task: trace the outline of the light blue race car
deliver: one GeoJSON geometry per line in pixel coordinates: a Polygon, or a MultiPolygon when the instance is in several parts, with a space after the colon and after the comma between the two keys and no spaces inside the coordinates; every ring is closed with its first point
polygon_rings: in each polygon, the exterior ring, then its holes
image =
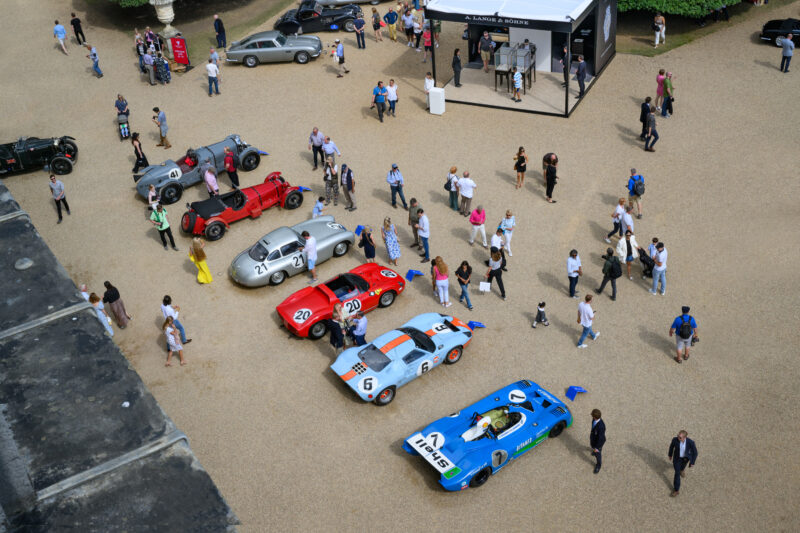
{"type": "Polygon", "coordinates": [[[406,439],[403,448],[412,455],[420,455],[440,473],[440,483],[447,491],[455,491],[482,486],[490,476],[546,439],[555,437],[572,424],[572,415],[564,403],[532,381],[522,380],[509,385],[456,413],[438,420],[406,439]]]}
{"type": "Polygon", "coordinates": [[[428,372],[442,363],[453,364],[460,360],[463,349],[472,341],[472,327],[457,318],[437,313],[426,313],[417,316],[398,329],[383,334],[367,345],[351,348],[342,352],[331,367],[363,401],[371,401],[380,406],[387,405],[394,399],[397,388],[428,372]]]}

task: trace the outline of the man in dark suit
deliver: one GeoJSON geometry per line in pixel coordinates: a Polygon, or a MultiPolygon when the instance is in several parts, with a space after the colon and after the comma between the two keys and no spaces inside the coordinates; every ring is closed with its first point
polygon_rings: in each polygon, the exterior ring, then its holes
{"type": "Polygon", "coordinates": [[[684,430],[680,430],[677,436],[672,438],[668,453],[668,457],[672,459],[675,472],[673,484],[675,489],[671,494],[672,498],[679,494],[681,477],[685,477],[685,469],[688,463],[690,468],[695,464],[698,454],[694,441],[688,438],[688,433],[684,430]]]}
{"type": "Polygon", "coordinates": [[[560,61],[562,65],[564,80],[561,87],[566,87],[570,68],[570,60],[568,52],[568,48],[566,44],[562,48],[562,57],[560,61]]]}
{"type": "Polygon", "coordinates": [[[586,68],[586,64],[582,55],[578,55],[578,64],[576,76],[580,90],[577,98],[579,99],[584,96],[585,88],[586,68]]]}
{"type": "Polygon", "coordinates": [[[597,461],[594,471],[595,474],[599,473],[602,463],[602,458],[601,454],[603,445],[606,441],[605,432],[606,428],[604,422],[601,418],[601,411],[598,409],[593,409],[591,413],[592,419],[592,425],[590,433],[590,445],[592,449],[591,454],[595,456],[597,461]]]}
{"type": "Polygon", "coordinates": [[[652,99],[649,95],[645,100],[645,102],[641,104],[640,119],[639,119],[642,124],[642,129],[640,137],[641,140],[645,140],[647,133],[647,116],[650,111],[650,103],[652,99]]]}

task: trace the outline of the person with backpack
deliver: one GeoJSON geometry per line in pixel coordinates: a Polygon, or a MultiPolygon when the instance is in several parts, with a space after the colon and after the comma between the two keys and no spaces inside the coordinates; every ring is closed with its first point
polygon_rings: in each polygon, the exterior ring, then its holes
{"type": "Polygon", "coordinates": [[[224,159],[224,167],[231,181],[232,189],[237,189],[239,186],[239,181],[237,169],[239,168],[240,163],[238,155],[230,149],[227,145],[224,149],[225,156],[224,159]]]}
{"type": "Polygon", "coordinates": [[[629,206],[632,208],[635,202],[637,210],[637,218],[641,220],[642,216],[641,198],[645,192],[645,184],[643,176],[637,174],[636,169],[631,167],[631,175],[628,181],[629,201],[629,206]]]}
{"type": "Polygon", "coordinates": [[[602,271],[604,276],[601,284],[599,288],[594,290],[597,294],[601,294],[608,281],[610,280],[612,288],[612,293],[611,300],[615,302],[617,292],[616,281],[622,274],[621,264],[618,257],[615,256],[613,248],[607,248],[607,254],[602,256],[605,260],[602,271]]]}
{"type": "Polygon", "coordinates": [[[690,353],[690,348],[693,343],[698,341],[698,327],[694,318],[689,314],[690,310],[690,306],[682,306],[682,314],[675,318],[668,333],[671,338],[676,333],[676,355],[675,360],[680,364],[684,360],[688,360],[690,353]]]}
{"type": "Polygon", "coordinates": [[[443,188],[449,193],[449,205],[452,210],[459,211],[459,195],[457,171],[457,167],[452,166],[446,178],[446,181],[443,188]]]}

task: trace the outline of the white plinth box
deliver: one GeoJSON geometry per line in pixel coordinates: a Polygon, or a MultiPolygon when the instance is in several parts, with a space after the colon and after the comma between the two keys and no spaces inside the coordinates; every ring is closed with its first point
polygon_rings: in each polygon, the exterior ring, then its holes
{"type": "Polygon", "coordinates": [[[442,115],[445,111],[445,93],[443,88],[434,87],[430,90],[428,95],[429,99],[429,103],[430,113],[433,114],[442,115]]]}

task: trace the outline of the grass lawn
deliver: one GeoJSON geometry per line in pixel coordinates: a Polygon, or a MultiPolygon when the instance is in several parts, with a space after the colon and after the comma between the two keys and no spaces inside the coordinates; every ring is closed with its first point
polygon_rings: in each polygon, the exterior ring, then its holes
{"type": "MultiPolygon", "coordinates": [[[[618,18],[617,45],[617,52],[634,54],[646,56],[655,56],[690,42],[698,38],[715,32],[731,24],[736,24],[749,20],[754,15],[793,3],[797,0],[772,0],[765,6],[755,6],[748,2],[743,2],[729,8],[730,20],[715,22],[709,17],[704,28],[699,27],[697,19],[692,19],[681,17],[666,15],[667,28],[666,33],[667,45],[660,44],[657,49],[653,47],[654,39],[654,32],[649,30],[655,13],[640,11],[619,13],[618,18]]],[[[761,27],[753,27],[753,32],[760,32],[761,27]]]]}

